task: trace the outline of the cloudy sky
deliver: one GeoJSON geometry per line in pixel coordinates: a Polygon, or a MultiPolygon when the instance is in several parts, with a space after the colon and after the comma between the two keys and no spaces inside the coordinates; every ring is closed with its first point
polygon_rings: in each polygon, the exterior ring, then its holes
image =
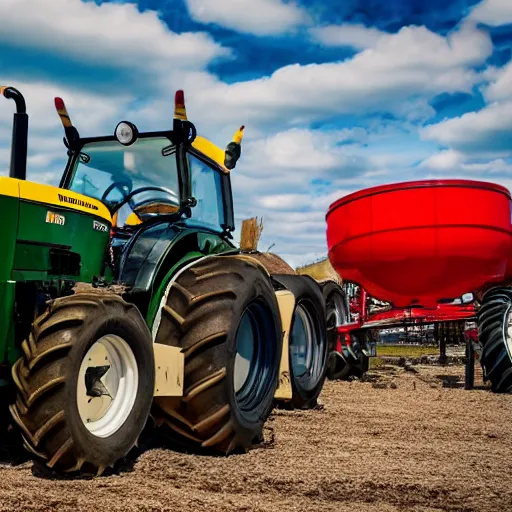
{"type": "MultiPolygon", "coordinates": [[[[62,96],[82,136],[110,134],[120,119],[132,120],[142,131],[166,129],[171,126],[174,90],[184,88],[188,114],[202,134],[224,148],[239,124],[247,125],[242,158],[232,177],[237,222],[252,215],[263,216],[265,226],[260,249],[269,247],[296,266],[326,255],[325,214],[333,200],[361,188],[383,183],[426,178],[458,177],[497,182],[512,188],[512,0],[348,0],[339,3],[328,0],[148,0],[130,1],[32,0],[0,0],[0,83],[17,87],[26,95],[30,118],[28,179],[57,184],[64,165],[63,133],[52,103],[54,96],[62,96]]],[[[0,103],[0,170],[7,174],[13,103],[0,103]]]]}

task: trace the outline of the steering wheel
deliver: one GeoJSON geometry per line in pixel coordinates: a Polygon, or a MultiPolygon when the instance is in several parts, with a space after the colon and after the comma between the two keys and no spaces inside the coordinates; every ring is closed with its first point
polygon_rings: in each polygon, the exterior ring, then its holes
{"type": "Polygon", "coordinates": [[[110,193],[114,188],[118,188],[125,199],[132,190],[133,186],[133,182],[129,179],[125,179],[116,181],[109,185],[103,194],[101,198],[101,202],[106,202],[106,199],[110,193]]]}
{"type": "MultiPolygon", "coordinates": [[[[132,191],[126,195],[125,195],[123,199],[117,203],[116,203],[110,208],[112,216],[117,211],[128,202],[135,212],[135,208],[132,203],[132,198],[136,195],[140,193],[146,192],[151,190],[163,192],[174,198],[176,194],[171,190],[164,187],[156,186],[144,186],[146,187],[141,187],[132,191]]],[[[177,201],[173,199],[173,205],[177,201]]],[[[113,186],[111,185],[109,188],[113,186]]]]}

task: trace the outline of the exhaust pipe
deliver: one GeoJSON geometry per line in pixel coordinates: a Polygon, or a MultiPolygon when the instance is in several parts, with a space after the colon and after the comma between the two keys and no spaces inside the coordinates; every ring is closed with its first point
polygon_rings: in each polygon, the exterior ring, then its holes
{"type": "Polygon", "coordinates": [[[23,95],[16,89],[12,87],[0,86],[0,95],[3,95],[5,98],[14,100],[16,105],[16,112],[13,119],[13,131],[11,149],[11,155],[10,170],[9,177],[21,180],[26,180],[27,152],[28,128],[28,116],[26,112],[26,104],[23,95]]]}

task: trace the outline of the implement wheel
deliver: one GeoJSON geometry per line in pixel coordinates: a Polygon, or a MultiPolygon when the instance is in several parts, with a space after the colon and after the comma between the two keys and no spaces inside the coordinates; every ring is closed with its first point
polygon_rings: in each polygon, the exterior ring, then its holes
{"type": "Polygon", "coordinates": [[[17,389],[17,400],[10,408],[14,419],[21,430],[26,448],[55,470],[67,472],[76,471],[99,474],[128,454],[137,441],[149,415],[153,396],[155,372],[151,335],[137,308],[113,294],[81,293],[53,301],[46,312],[35,321],[30,336],[22,345],[24,355],[13,366],[12,373],[17,389]]]}
{"type": "Polygon", "coordinates": [[[352,367],[347,361],[341,353],[336,350],[336,345],[338,336],[337,327],[348,323],[349,316],[348,313],[345,294],[342,288],[336,283],[331,281],[324,284],[323,289],[323,294],[326,306],[326,322],[328,346],[327,379],[332,380],[346,380],[352,373],[352,367]]]}
{"type": "Polygon", "coordinates": [[[512,288],[495,288],[490,290],[483,296],[482,304],[477,316],[478,320],[479,339],[483,346],[481,358],[481,363],[484,373],[484,379],[491,381],[491,391],[499,393],[512,393],[512,288]]]}
{"type": "Polygon", "coordinates": [[[229,256],[220,256],[207,259],[184,271],[166,292],[153,328],[156,342],[183,348],[185,358],[184,394],[182,398],[155,397],[154,417],[170,441],[185,449],[223,454],[245,451],[262,440],[263,425],[270,413],[277,384],[282,344],[281,322],[276,296],[269,277],[262,269],[246,260],[229,256]]]}
{"type": "Polygon", "coordinates": [[[369,357],[363,353],[363,349],[369,340],[369,335],[366,331],[351,332],[351,339],[350,352],[343,354],[336,350],[337,334],[337,327],[348,323],[349,317],[345,294],[342,288],[337,284],[331,281],[324,284],[323,289],[323,293],[326,304],[327,331],[329,343],[329,350],[327,370],[327,378],[331,380],[347,380],[352,376],[361,377],[369,370],[369,357]]]}
{"type": "Polygon", "coordinates": [[[351,337],[352,342],[351,345],[352,350],[356,357],[351,364],[352,369],[350,375],[357,376],[355,377],[361,378],[364,374],[368,372],[370,359],[368,356],[363,353],[363,347],[367,345],[370,336],[368,332],[362,331],[356,334],[352,334],[351,337]]]}
{"type": "Polygon", "coordinates": [[[293,408],[304,409],[314,408],[317,404],[317,399],[323,387],[325,381],[327,360],[327,349],[325,307],[321,289],[317,282],[308,276],[298,275],[272,275],[273,279],[292,292],[295,297],[295,305],[289,337],[289,362],[293,395],[289,403],[293,408]]]}

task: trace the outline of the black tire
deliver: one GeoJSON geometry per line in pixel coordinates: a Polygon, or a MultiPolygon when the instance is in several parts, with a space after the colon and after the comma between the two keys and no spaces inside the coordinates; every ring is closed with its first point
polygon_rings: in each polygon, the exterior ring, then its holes
{"type": "Polygon", "coordinates": [[[246,451],[262,440],[263,425],[270,413],[278,381],[282,341],[281,322],[277,300],[269,277],[264,270],[244,259],[228,256],[219,256],[200,262],[183,272],[174,283],[166,299],[155,342],[180,347],[184,350],[185,360],[184,393],[182,399],[159,397],[155,399],[154,416],[158,425],[163,425],[162,433],[176,446],[186,450],[223,454],[246,451]],[[237,333],[242,322],[251,321],[256,344],[248,376],[238,398],[235,389],[235,363],[237,351],[237,333]]]}
{"type": "Polygon", "coordinates": [[[483,296],[482,304],[477,316],[479,335],[479,340],[483,346],[481,358],[481,363],[484,373],[484,379],[490,381],[492,391],[498,393],[512,393],[512,341],[508,335],[508,328],[512,306],[512,288],[495,288],[490,290],[483,296]]]}
{"type": "Polygon", "coordinates": [[[352,368],[351,375],[360,378],[369,371],[369,364],[370,358],[363,353],[362,348],[364,345],[368,343],[369,333],[364,331],[352,335],[352,346],[354,350],[355,343],[359,343],[360,349],[355,351],[358,359],[350,363],[352,368]]]}
{"type": "Polygon", "coordinates": [[[51,303],[47,311],[35,321],[28,339],[22,345],[24,354],[12,367],[12,375],[17,388],[16,402],[10,407],[11,414],[21,430],[26,448],[56,471],[100,474],[128,454],[136,442],[147,420],[153,398],[155,369],[151,335],[138,310],[115,294],[78,293],[74,295],[57,299],[51,303]],[[78,377],[81,364],[89,349],[95,342],[105,335],[116,335],[123,339],[130,348],[136,360],[139,378],[134,402],[127,417],[118,430],[107,437],[99,437],[91,433],[85,426],[80,416],[77,397],[78,377]]]}
{"type": "Polygon", "coordinates": [[[336,283],[331,281],[324,284],[323,289],[323,293],[326,304],[327,327],[329,339],[329,350],[327,370],[327,378],[331,380],[348,380],[353,376],[361,378],[369,369],[369,357],[364,354],[361,349],[363,345],[367,342],[369,334],[365,331],[361,331],[356,333],[351,333],[352,346],[359,350],[355,350],[355,358],[350,356],[345,356],[336,350],[337,333],[333,326],[329,325],[333,310],[336,310],[336,318],[339,326],[349,321],[349,312],[345,294],[342,288],[336,283]]]}
{"type": "Polygon", "coordinates": [[[325,304],[320,285],[311,277],[304,275],[288,275],[281,274],[272,276],[275,281],[293,293],[296,301],[289,336],[289,355],[290,379],[293,393],[292,398],[287,405],[298,409],[310,409],[317,406],[317,400],[325,382],[326,374],[328,349],[326,335],[326,319],[325,304]],[[306,363],[300,362],[294,357],[293,351],[298,349],[302,337],[307,338],[305,352],[306,363]]]}
{"type": "Polygon", "coordinates": [[[326,323],[328,346],[328,355],[326,375],[329,380],[347,380],[352,373],[352,367],[347,361],[341,353],[336,350],[336,345],[338,336],[337,331],[337,327],[349,321],[349,313],[347,308],[346,297],[343,288],[333,281],[329,281],[323,284],[322,290],[326,306],[326,323]]]}

